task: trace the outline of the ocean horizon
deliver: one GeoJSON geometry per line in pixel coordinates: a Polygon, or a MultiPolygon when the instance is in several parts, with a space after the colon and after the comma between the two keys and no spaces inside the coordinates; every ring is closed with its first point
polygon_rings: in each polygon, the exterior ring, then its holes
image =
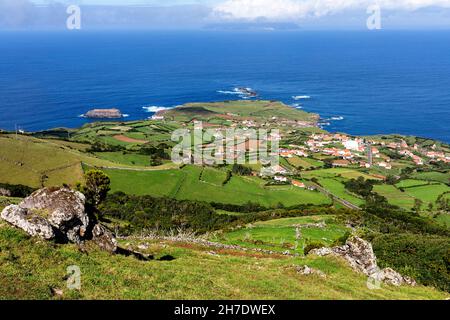
{"type": "Polygon", "coordinates": [[[450,142],[450,31],[332,32],[319,31],[289,32],[213,32],[137,31],[67,32],[0,32],[0,129],[13,130],[16,126],[26,131],[36,131],[59,127],[76,128],[90,121],[79,116],[94,108],[118,108],[129,117],[123,120],[145,119],[160,110],[191,102],[234,100],[246,98],[234,90],[239,87],[251,88],[257,92],[260,99],[281,101],[293,107],[321,115],[324,129],[333,132],[344,132],[355,135],[394,134],[414,135],[450,142]]]}

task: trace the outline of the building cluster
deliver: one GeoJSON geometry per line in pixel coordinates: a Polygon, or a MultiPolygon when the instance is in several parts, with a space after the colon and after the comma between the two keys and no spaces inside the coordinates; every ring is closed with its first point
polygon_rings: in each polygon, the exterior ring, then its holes
{"type": "Polygon", "coordinates": [[[426,162],[426,160],[446,163],[450,163],[450,155],[442,151],[438,151],[436,144],[428,148],[424,147],[420,147],[419,145],[415,144],[412,146],[408,145],[406,141],[403,140],[400,142],[381,143],[381,144],[403,156],[411,158],[416,165],[424,165],[426,162]]]}
{"type": "Polygon", "coordinates": [[[373,166],[378,166],[389,170],[392,169],[391,160],[388,156],[383,155],[376,146],[376,142],[360,138],[353,138],[344,134],[312,134],[306,142],[306,144],[311,152],[318,153],[328,156],[339,158],[333,162],[333,167],[346,167],[352,165],[358,165],[362,167],[369,168],[373,166]]]}
{"type": "MultiPolygon", "coordinates": [[[[304,143],[293,145],[279,149],[278,153],[269,151],[270,156],[279,156],[287,159],[295,157],[305,157],[321,155],[326,159],[333,159],[332,167],[341,167],[358,166],[362,168],[377,168],[387,170],[392,170],[395,164],[387,152],[381,152],[380,149],[388,149],[403,157],[411,159],[417,166],[421,166],[432,161],[450,163],[450,154],[444,152],[435,145],[428,147],[421,146],[417,144],[410,146],[405,140],[393,141],[387,141],[354,137],[346,134],[336,133],[315,133],[310,135],[304,143]]],[[[214,136],[216,140],[221,140],[225,143],[217,149],[217,143],[210,143],[202,146],[203,151],[212,151],[215,147],[215,156],[230,156],[235,159],[248,156],[253,158],[257,157],[262,145],[251,129],[289,126],[293,129],[282,134],[277,131],[271,131],[265,140],[271,145],[275,142],[280,142],[284,136],[296,133],[295,127],[310,127],[314,125],[309,121],[288,120],[273,117],[262,122],[252,119],[236,119],[236,114],[229,113],[224,116],[229,125],[201,122],[196,119],[191,120],[195,128],[201,125],[203,129],[207,128],[216,130],[214,136]],[[238,142],[223,135],[230,128],[240,129],[239,139],[245,139],[238,142]]],[[[275,176],[274,180],[278,182],[288,182],[284,176],[289,175],[289,170],[279,165],[270,168],[270,174],[263,174],[275,176]]],[[[158,121],[164,118],[163,113],[158,113],[151,118],[158,121]]],[[[301,182],[293,181],[293,185],[300,188],[305,187],[301,182]]]]}

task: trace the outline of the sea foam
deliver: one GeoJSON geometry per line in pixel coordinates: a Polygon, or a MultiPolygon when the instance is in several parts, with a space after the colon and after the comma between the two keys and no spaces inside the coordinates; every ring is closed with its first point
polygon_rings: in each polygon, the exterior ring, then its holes
{"type": "Polygon", "coordinates": [[[141,107],[147,112],[154,113],[158,113],[157,112],[169,109],[170,108],[165,107],[155,106],[144,106],[146,107],[141,107]]]}
{"type": "Polygon", "coordinates": [[[311,96],[305,95],[300,95],[296,96],[291,97],[295,100],[306,100],[311,98],[311,96]]]}

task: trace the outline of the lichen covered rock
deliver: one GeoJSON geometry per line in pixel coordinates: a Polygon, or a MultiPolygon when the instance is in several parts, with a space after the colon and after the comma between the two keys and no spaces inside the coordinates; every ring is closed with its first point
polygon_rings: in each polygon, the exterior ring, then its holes
{"type": "Polygon", "coordinates": [[[355,271],[363,273],[367,276],[375,280],[386,283],[391,285],[398,286],[405,284],[414,286],[416,283],[413,279],[403,276],[391,268],[380,269],[377,264],[377,259],[370,243],[358,237],[355,237],[348,239],[345,245],[331,248],[326,247],[318,249],[311,250],[310,254],[321,256],[334,255],[339,256],[345,259],[355,271]]]}
{"type": "Polygon", "coordinates": [[[26,209],[21,208],[15,205],[10,205],[3,210],[1,216],[4,220],[17,227],[23,230],[27,233],[32,236],[37,236],[42,238],[46,240],[51,240],[55,238],[55,233],[51,224],[45,219],[35,214],[31,211],[26,209]]]}
{"type": "Polygon", "coordinates": [[[105,227],[95,222],[95,218],[90,218],[85,209],[85,197],[82,193],[65,188],[44,188],[35,192],[25,199],[18,205],[11,205],[7,207],[2,211],[1,216],[4,220],[16,227],[20,228],[32,236],[37,236],[47,240],[56,240],[60,242],[70,242],[78,244],[91,240],[96,243],[99,247],[110,252],[116,252],[117,248],[117,242],[113,234],[105,227]]]}

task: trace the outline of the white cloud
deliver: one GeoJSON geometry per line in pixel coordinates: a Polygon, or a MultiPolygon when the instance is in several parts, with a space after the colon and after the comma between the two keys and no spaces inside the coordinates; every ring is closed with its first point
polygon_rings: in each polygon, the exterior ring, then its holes
{"type": "Polygon", "coordinates": [[[264,17],[270,20],[293,20],[312,16],[319,17],[338,13],[345,10],[358,9],[364,9],[373,4],[379,4],[382,9],[408,11],[429,7],[437,7],[450,8],[450,0],[227,0],[214,7],[214,13],[219,16],[225,19],[234,19],[253,20],[264,17]]]}

